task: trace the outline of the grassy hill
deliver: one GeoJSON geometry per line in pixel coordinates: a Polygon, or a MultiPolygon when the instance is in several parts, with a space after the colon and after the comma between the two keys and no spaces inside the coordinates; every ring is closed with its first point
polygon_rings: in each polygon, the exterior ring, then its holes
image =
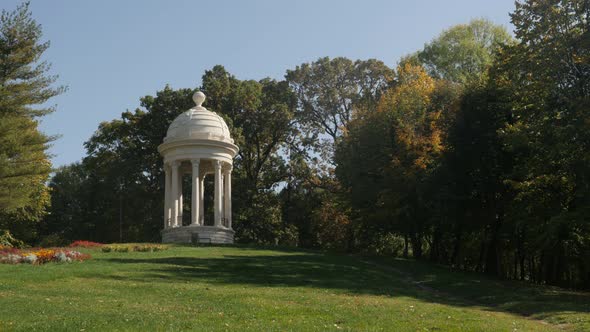
{"type": "Polygon", "coordinates": [[[306,331],[346,330],[363,331],[529,331],[590,330],[590,294],[488,279],[476,274],[455,273],[423,263],[396,259],[376,259],[302,251],[260,249],[245,247],[179,247],[160,252],[104,253],[98,250],[89,250],[94,258],[86,262],[66,264],[51,263],[40,266],[22,265],[0,265],[0,331],[64,330],[73,331],[151,330],[306,331]]]}

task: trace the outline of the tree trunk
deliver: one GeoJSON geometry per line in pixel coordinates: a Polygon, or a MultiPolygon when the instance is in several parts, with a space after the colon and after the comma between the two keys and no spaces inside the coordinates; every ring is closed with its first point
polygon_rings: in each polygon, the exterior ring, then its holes
{"type": "Polygon", "coordinates": [[[408,258],[409,252],[408,234],[406,233],[404,233],[404,247],[403,256],[404,258],[408,258]]]}
{"type": "Polygon", "coordinates": [[[490,275],[501,276],[501,265],[500,261],[501,255],[500,236],[500,232],[503,222],[503,211],[497,207],[496,201],[493,197],[493,195],[490,195],[491,209],[492,216],[491,235],[490,240],[487,251],[485,267],[485,273],[490,275]]]}
{"type": "Polygon", "coordinates": [[[413,231],[410,235],[411,245],[412,243],[413,257],[417,259],[423,258],[422,257],[422,243],[419,235],[414,232],[413,231]]]}
{"type": "Polygon", "coordinates": [[[441,233],[442,233],[439,225],[436,225],[433,233],[433,237],[431,246],[430,251],[430,261],[434,262],[438,262],[440,258],[440,247],[441,233]]]}
{"type": "Polygon", "coordinates": [[[453,247],[453,250],[451,258],[451,266],[456,266],[457,264],[457,260],[459,255],[460,247],[461,249],[462,233],[461,226],[457,224],[455,232],[455,239],[453,247]]]}

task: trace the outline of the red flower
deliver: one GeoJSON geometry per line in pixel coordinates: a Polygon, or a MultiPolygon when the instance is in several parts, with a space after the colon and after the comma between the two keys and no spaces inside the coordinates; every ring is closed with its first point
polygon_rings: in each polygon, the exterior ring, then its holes
{"type": "Polygon", "coordinates": [[[69,247],[77,247],[90,248],[99,247],[104,246],[102,245],[104,244],[95,242],[83,240],[77,240],[70,244],[69,247]]]}

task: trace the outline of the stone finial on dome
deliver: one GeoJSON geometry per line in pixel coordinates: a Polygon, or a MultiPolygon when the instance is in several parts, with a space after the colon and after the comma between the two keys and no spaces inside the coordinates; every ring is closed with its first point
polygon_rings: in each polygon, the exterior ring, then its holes
{"type": "Polygon", "coordinates": [[[193,95],[192,98],[198,108],[202,107],[202,103],[204,102],[206,97],[204,93],[200,91],[196,91],[193,95]]]}

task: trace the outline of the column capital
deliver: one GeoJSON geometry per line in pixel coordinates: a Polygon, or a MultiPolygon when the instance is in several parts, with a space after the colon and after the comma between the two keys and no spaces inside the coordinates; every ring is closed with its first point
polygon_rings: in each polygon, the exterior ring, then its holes
{"type": "Polygon", "coordinates": [[[218,170],[218,169],[220,170],[222,166],[222,162],[218,160],[214,160],[213,163],[215,169],[218,170]]]}
{"type": "Polygon", "coordinates": [[[170,162],[170,164],[172,167],[176,167],[180,166],[181,162],[177,160],[173,160],[175,161],[170,162]]]}
{"type": "Polygon", "coordinates": [[[198,166],[199,166],[200,162],[200,159],[198,158],[196,159],[191,159],[191,162],[193,167],[198,166]]]}

